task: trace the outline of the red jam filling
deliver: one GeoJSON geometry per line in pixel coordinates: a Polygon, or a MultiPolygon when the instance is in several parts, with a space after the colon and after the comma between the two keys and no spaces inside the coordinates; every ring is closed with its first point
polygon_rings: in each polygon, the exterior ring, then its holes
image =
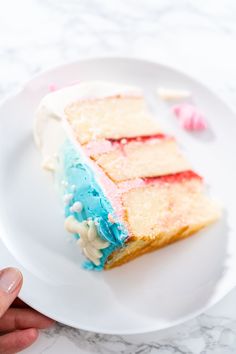
{"type": "Polygon", "coordinates": [[[152,139],[160,139],[173,138],[165,134],[159,133],[157,134],[156,134],[145,136],[128,137],[124,137],[117,139],[110,138],[106,139],[108,140],[113,144],[117,143],[120,144],[126,144],[132,142],[144,142],[148,141],[152,139]]]}
{"type": "Polygon", "coordinates": [[[176,183],[180,183],[187,180],[196,179],[202,180],[203,178],[192,170],[188,170],[190,171],[186,171],[168,175],[162,176],[152,177],[148,177],[142,178],[146,185],[147,184],[153,184],[157,182],[176,183]]]}

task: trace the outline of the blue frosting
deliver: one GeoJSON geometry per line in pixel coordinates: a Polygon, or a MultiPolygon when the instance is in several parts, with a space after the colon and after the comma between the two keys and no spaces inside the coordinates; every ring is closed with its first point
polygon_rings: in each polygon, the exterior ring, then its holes
{"type": "MultiPolygon", "coordinates": [[[[84,268],[89,269],[99,270],[103,269],[108,256],[116,249],[122,246],[128,236],[128,232],[124,225],[119,222],[111,223],[108,218],[109,213],[116,219],[114,210],[110,202],[105,195],[95,176],[93,171],[86,163],[84,158],[73,145],[69,140],[63,146],[61,153],[61,169],[59,179],[65,181],[66,185],[64,189],[64,194],[72,194],[73,196],[68,205],[65,206],[65,217],[72,215],[79,221],[87,220],[89,218],[96,220],[98,232],[101,238],[109,242],[110,244],[107,248],[100,250],[103,255],[100,259],[101,264],[98,267],[88,260],[83,263],[84,268]],[[83,208],[80,213],[71,211],[70,208],[76,201],[81,201],[83,208]]],[[[79,234],[74,236],[79,239],[79,234]]]]}

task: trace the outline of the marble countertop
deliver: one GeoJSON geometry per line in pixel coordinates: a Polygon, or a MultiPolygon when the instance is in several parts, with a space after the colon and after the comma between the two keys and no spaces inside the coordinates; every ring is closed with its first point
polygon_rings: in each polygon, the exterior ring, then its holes
{"type": "MultiPolygon", "coordinates": [[[[106,0],[101,1],[95,0],[9,0],[0,4],[0,98],[13,92],[33,75],[52,66],[82,58],[97,56],[116,55],[151,59],[179,68],[203,81],[215,90],[236,110],[236,2],[232,0],[150,0],[128,0],[124,1],[106,0]]],[[[121,336],[96,334],[70,328],[59,324],[47,331],[42,332],[36,344],[23,352],[32,354],[89,353],[153,353],[170,354],[174,353],[189,354],[228,354],[236,352],[236,289],[210,310],[185,324],[166,330],[143,335],[121,336]]]]}

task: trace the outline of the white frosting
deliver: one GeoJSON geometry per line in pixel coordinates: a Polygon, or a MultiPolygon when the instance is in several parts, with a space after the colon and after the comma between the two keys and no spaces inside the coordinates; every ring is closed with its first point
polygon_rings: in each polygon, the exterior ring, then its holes
{"type": "Polygon", "coordinates": [[[67,134],[62,123],[64,116],[64,110],[66,106],[78,100],[107,97],[119,94],[127,95],[140,96],[141,92],[139,88],[121,85],[112,83],[100,82],[86,82],[64,88],[48,94],[43,98],[37,110],[34,128],[34,133],[35,141],[42,153],[43,161],[50,161],[50,163],[44,163],[43,165],[46,169],[53,170],[56,168],[56,163],[55,154],[57,154],[60,147],[65,139],[67,134]]]}
{"type": "Polygon", "coordinates": [[[62,186],[66,188],[67,186],[68,188],[68,182],[63,180],[62,179],[61,184],[62,186]]]}
{"type": "Polygon", "coordinates": [[[109,247],[109,242],[103,240],[99,237],[95,223],[93,220],[88,220],[81,222],[77,221],[73,216],[69,216],[65,222],[65,227],[68,232],[75,234],[79,234],[80,238],[78,242],[85,256],[90,260],[97,266],[101,265],[100,264],[100,259],[102,256],[102,252],[99,250],[109,247]]]}
{"type": "Polygon", "coordinates": [[[63,198],[65,204],[68,205],[71,200],[72,200],[73,196],[73,194],[65,194],[63,198]]]}
{"type": "Polygon", "coordinates": [[[75,212],[80,213],[82,211],[83,207],[82,203],[78,201],[77,201],[71,206],[70,210],[71,212],[75,212]]]}
{"type": "Polygon", "coordinates": [[[172,89],[162,88],[158,88],[157,91],[158,96],[163,100],[170,101],[174,101],[191,97],[191,92],[186,90],[172,89]]]}
{"type": "Polygon", "coordinates": [[[55,170],[57,162],[57,157],[55,156],[44,156],[42,162],[42,168],[49,171],[53,172],[55,170]]]}

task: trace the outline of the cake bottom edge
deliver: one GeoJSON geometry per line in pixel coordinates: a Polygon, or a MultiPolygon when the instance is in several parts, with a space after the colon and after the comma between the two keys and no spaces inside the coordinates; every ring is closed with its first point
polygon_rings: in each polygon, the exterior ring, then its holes
{"type": "Polygon", "coordinates": [[[109,270],[127,263],[132,260],[138,257],[165,247],[171,244],[184,239],[191,236],[195,234],[199,231],[206,228],[215,222],[219,219],[219,215],[214,215],[216,216],[204,223],[193,225],[187,225],[182,227],[181,229],[175,230],[171,233],[165,233],[159,234],[157,238],[139,237],[132,237],[126,242],[126,246],[122,249],[115,250],[108,258],[105,264],[104,269],[109,270]]]}

